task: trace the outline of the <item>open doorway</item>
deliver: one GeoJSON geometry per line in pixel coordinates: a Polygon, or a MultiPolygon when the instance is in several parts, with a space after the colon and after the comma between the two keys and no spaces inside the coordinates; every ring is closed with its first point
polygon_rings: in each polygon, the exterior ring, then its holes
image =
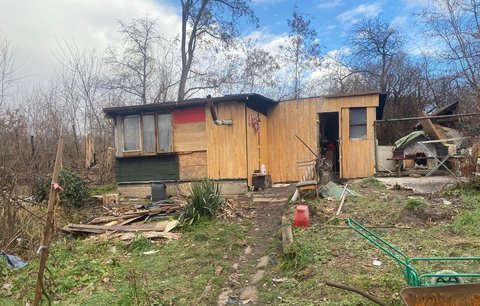
{"type": "Polygon", "coordinates": [[[320,153],[322,157],[328,159],[332,161],[333,172],[338,174],[340,170],[339,153],[339,112],[328,112],[326,113],[320,113],[319,116],[320,127],[319,128],[320,134],[319,132],[320,153]]]}

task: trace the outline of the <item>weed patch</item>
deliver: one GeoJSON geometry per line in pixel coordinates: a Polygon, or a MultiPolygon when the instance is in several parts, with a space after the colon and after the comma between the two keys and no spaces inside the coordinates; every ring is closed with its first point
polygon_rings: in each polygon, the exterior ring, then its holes
{"type": "Polygon", "coordinates": [[[376,178],[371,177],[369,178],[363,179],[361,183],[362,186],[369,186],[374,187],[380,189],[385,189],[385,185],[381,182],[376,179],[376,178]]]}
{"type": "Polygon", "coordinates": [[[405,207],[409,210],[415,211],[422,208],[426,208],[428,205],[428,203],[424,201],[416,199],[406,199],[404,203],[405,207]]]}
{"type": "Polygon", "coordinates": [[[476,209],[474,210],[466,210],[459,213],[454,219],[453,223],[450,225],[452,230],[456,233],[467,233],[474,236],[480,236],[480,230],[478,226],[480,223],[480,209],[476,209]]]}
{"type": "Polygon", "coordinates": [[[117,185],[115,184],[105,184],[107,185],[103,185],[93,186],[89,188],[89,194],[92,196],[105,195],[103,194],[115,193],[117,190],[117,185]]]}

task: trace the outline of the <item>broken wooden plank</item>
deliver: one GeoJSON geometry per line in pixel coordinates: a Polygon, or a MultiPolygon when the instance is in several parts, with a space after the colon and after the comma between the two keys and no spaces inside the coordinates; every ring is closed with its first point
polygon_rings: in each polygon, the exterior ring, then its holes
{"type": "Polygon", "coordinates": [[[118,226],[121,226],[129,224],[133,222],[142,218],[144,216],[135,216],[137,217],[130,218],[118,224],[118,226]]]}
{"type": "MultiPolygon", "coordinates": [[[[171,239],[176,240],[180,238],[182,236],[178,233],[174,233],[168,232],[169,233],[154,231],[149,231],[145,232],[142,232],[141,235],[148,239],[161,238],[165,238],[171,240],[171,239]]],[[[117,237],[119,240],[124,241],[134,239],[138,236],[134,233],[123,233],[117,237]]]]}
{"type": "Polygon", "coordinates": [[[69,232],[79,232],[98,233],[102,233],[111,231],[126,232],[132,232],[155,231],[164,231],[169,221],[160,222],[145,224],[141,224],[117,226],[94,225],[86,224],[69,224],[61,230],[69,232]]]}

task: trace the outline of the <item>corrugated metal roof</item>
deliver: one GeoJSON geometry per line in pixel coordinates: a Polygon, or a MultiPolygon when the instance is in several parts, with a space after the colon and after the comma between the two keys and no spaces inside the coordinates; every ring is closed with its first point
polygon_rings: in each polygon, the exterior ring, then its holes
{"type": "MultiPolygon", "coordinates": [[[[205,105],[210,99],[206,98],[194,98],[196,99],[191,99],[180,102],[171,102],[155,103],[140,105],[135,105],[103,108],[103,112],[109,117],[114,117],[117,115],[124,115],[135,114],[145,112],[164,111],[168,111],[179,108],[184,108],[205,105]]],[[[236,102],[245,103],[248,107],[261,113],[266,114],[268,106],[277,103],[273,100],[258,94],[237,94],[235,95],[228,95],[221,97],[215,97],[211,98],[212,103],[217,103],[236,102]]]]}

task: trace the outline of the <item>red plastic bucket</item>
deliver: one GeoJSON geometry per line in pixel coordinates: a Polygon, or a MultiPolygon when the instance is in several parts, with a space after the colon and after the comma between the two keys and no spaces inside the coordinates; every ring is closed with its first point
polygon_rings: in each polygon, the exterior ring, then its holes
{"type": "Polygon", "coordinates": [[[294,224],[292,224],[296,227],[309,227],[309,213],[308,206],[304,205],[299,205],[298,207],[297,205],[296,212],[294,218],[294,224]]]}

